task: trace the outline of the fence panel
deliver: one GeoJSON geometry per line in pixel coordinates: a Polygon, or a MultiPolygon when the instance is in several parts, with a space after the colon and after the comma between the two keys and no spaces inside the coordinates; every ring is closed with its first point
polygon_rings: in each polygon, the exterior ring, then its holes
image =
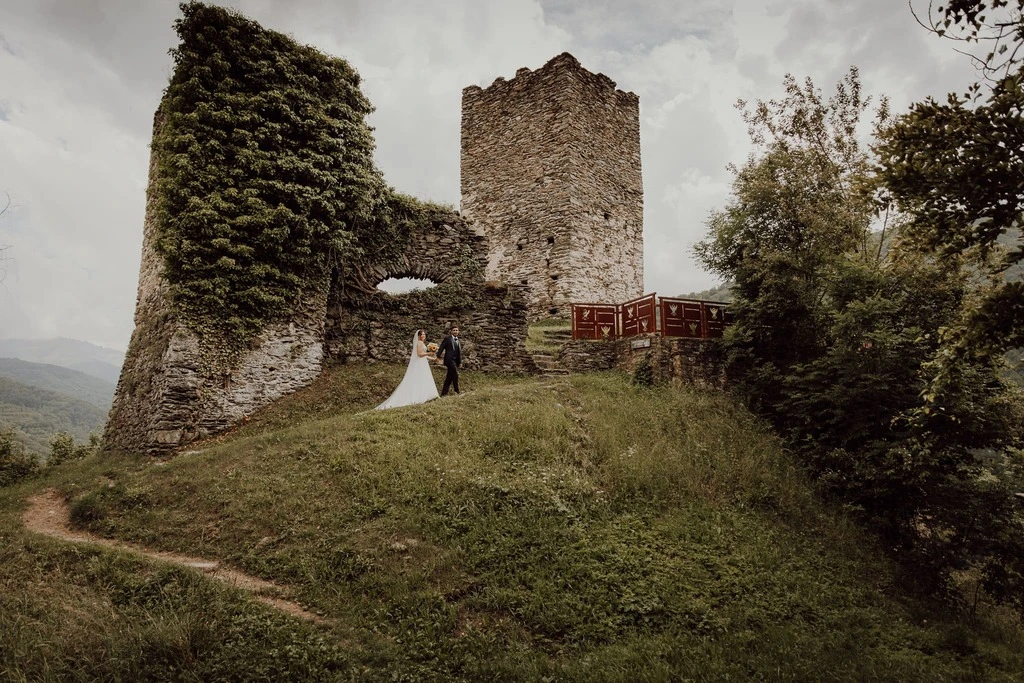
{"type": "Polygon", "coordinates": [[[702,338],[704,334],[704,318],[702,301],[662,297],[660,301],[661,315],[661,331],[663,336],[695,338],[702,338]]]}
{"type": "Polygon", "coordinates": [[[630,337],[657,332],[666,337],[680,337],[697,339],[722,338],[725,327],[732,323],[732,314],[726,303],[665,297],[659,298],[654,293],[619,304],[571,304],[572,339],[610,339],[630,337]]]}
{"type": "Polygon", "coordinates": [[[703,302],[704,336],[707,338],[722,338],[724,329],[727,324],[726,315],[726,305],[709,302],[703,302]]]}
{"type": "Polygon", "coordinates": [[[572,339],[612,339],[617,337],[616,320],[617,305],[609,304],[571,304],[572,334],[572,339]]]}
{"type": "Polygon", "coordinates": [[[656,321],[656,294],[653,293],[621,304],[622,325],[621,332],[621,337],[627,337],[657,332],[656,321]]]}
{"type": "Polygon", "coordinates": [[[731,316],[725,303],[672,298],[660,298],[661,324],[660,330],[663,336],[694,338],[721,338],[725,327],[731,323],[731,316]]]}

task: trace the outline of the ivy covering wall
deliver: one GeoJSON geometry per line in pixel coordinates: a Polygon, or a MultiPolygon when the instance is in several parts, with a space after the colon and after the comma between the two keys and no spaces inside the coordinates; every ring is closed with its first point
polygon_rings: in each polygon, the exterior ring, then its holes
{"type": "Polygon", "coordinates": [[[361,92],[359,75],[345,60],[328,56],[229,10],[192,1],[181,5],[182,17],[174,24],[181,44],[172,51],[175,68],[160,109],[164,121],[154,140],[158,177],[156,186],[157,250],[162,255],[175,309],[201,338],[242,350],[269,322],[290,314],[310,291],[325,288],[331,267],[359,255],[359,233],[382,232],[379,240],[387,244],[393,194],[372,162],[373,136],[365,118],[373,108],[361,92]]]}

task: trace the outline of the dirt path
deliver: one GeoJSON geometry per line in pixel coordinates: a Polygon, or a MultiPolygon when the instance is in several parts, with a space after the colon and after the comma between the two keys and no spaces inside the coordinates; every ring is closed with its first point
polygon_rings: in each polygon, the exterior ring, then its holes
{"type": "Polygon", "coordinates": [[[206,559],[150,550],[72,530],[70,526],[69,510],[63,498],[56,490],[50,489],[28,499],[28,506],[23,515],[23,524],[28,530],[66,541],[80,543],[91,543],[109,548],[131,552],[153,559],[199,570],[214,578],[237,588],[251,592],[257,600],[297,618],[316,623],[330,623],[326,619],[303,609],[300,605],[283,597],[288,593],[284,588],[268,581],[222,566],[219,562],[206,559]]]}

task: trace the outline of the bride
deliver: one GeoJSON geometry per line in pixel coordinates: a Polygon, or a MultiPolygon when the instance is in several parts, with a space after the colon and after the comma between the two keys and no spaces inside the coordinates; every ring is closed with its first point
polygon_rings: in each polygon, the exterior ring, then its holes
{"type": "Polygon", "coordinates": [[[430,367],[430,358],[433,354],[426,347],[426,335],[424,329],[418,329],[414,335],[411,354],[405,376],[389,398],[375,408],[384,409],[423,403],[436,398],[439,396],[430,367]]]}

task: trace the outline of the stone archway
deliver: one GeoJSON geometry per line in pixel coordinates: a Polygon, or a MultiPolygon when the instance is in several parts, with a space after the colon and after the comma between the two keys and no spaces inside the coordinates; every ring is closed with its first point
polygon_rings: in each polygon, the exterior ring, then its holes
{"type": "Polygon", "coordinates": [[[407,276],[401,277],[389,277],[375,285],[377,289],[393,296],[400,296],[414,291],[430,289],[438,284],[431,280],[418,278],[407,276]]]}
{"type": "Polygon", "coordinates": [[[529,372],[537,370],[525,349],[527,326],[524,288],[483,280],[488,257],[488,241],[455,212],[435,216],[424,229],[409,234],[405,244],[389,257],[367,260],[358,274],[337,274],[328,297],[325,331],[325,348],[328,361],[339,362],[391,361],[400,362],[408,358],[410,333],[417,328],[425,328],[429,339],[439,341],[453,322],[462,327],[466,368],[510,372],[529,372]],[[429,289],[394,295],[378,290],[372,285],[385,279],[405,277],[428,280],[436,284],[429,289]]]}
{"type": "Polygon", "coordinates": [[[155,453],[170,451],[195,440],[222,431],[284,395],[310,384],[321,372],[325,362],[405,361],[412,331],[422,326],[435,341],[455,322],[463,329],[464,368],[487,371],[534,372],[538,369],[524,347],[527,328],[525,297],[521,288],[483,280],[488,243],[455,212],[439,215],[407,236],[403,244],[393,245],[391,258],[365,259],[359,277],[337,271],[328,290],[313,289],[287,319],[268,325],[257,341],[227,371],[211,373],[205,365],[203,343],[173,311],[160,260],[152,247],[156,228],[147,213],[136,325],[103,440],[107,449],[155,453]],[[378,291],[372,284],[388,277],[418,277],[438,283],[433,288],[397,297],[378,291]]]}

